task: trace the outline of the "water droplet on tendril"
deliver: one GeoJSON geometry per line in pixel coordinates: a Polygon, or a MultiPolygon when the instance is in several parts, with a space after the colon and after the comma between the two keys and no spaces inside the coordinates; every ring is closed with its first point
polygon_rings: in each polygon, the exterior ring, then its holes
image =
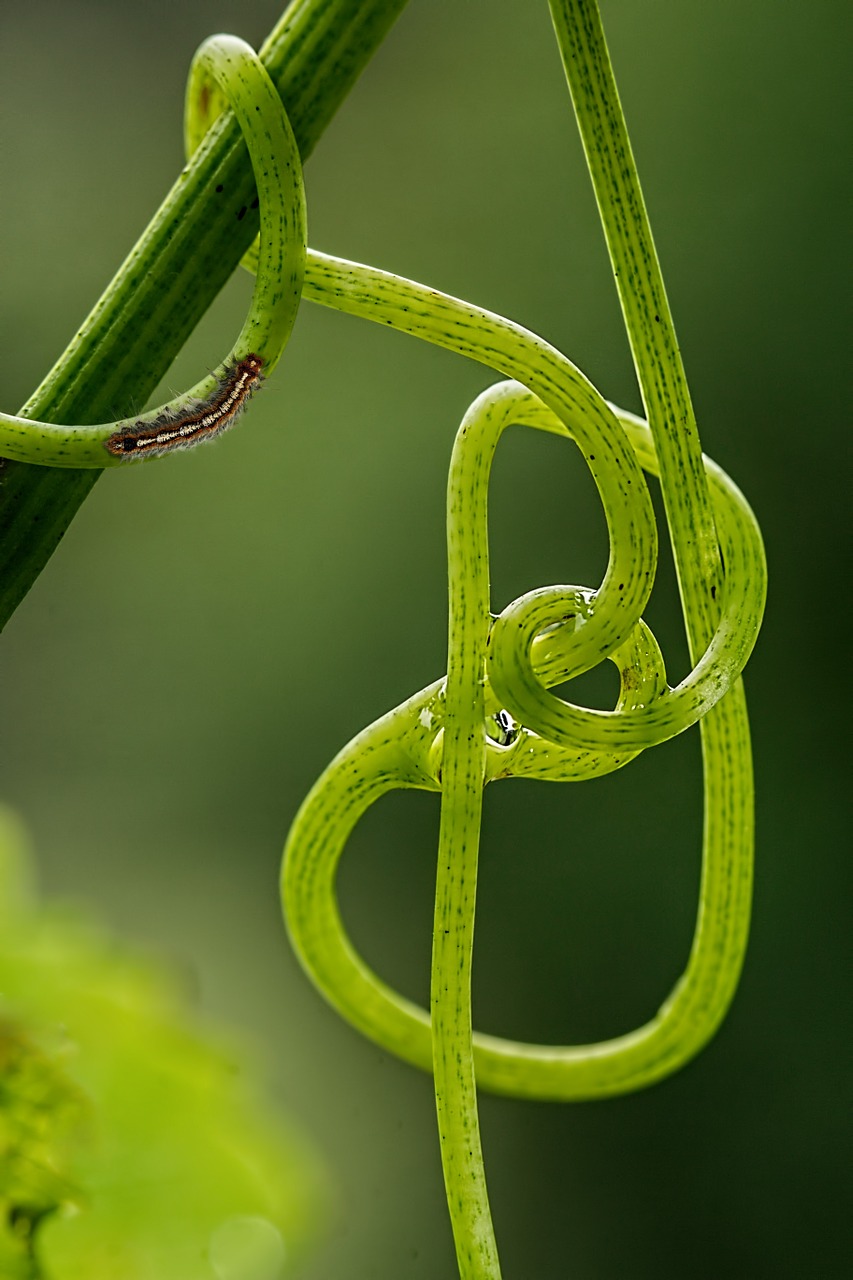
{"type": "Polygon", "coordinates": [[[510,715],[508,711],[501,709],[493,715],[488,717],[486,724],[487,732],[490,739],[497,744],[505,747],[511,745],[518,735],[519,727],[510,715]]]}

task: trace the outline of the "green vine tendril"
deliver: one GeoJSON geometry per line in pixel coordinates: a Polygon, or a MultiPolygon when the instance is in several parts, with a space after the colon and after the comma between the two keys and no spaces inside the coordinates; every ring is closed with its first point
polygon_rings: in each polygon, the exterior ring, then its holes
{"type": "MultiPolygon", "coordinates": [[[[257,276],[250,312],[223,370],[255,353],[268,375],[283,353],[301,297],[399,330],[480,362],[509,379],[490,388],[468,409],[453,446],[447,500],[449,611],[448,674],[378,720],[341,751],[307,796],[288,835],[282,873],[283,908],[293,945],[309,976],[341,1014],[385,1049],[434,1074],[442,1158],[460,1273],[466,1279],[500,1276],[479,1137],[476,1087],[518,1097],[559,1100],[605,1097],[644,1087],[684,1065],[714,1034],[734,994],[746,945],[751,892],[753,824],[750,743],[740,675],[754,645],[763,612],[767,574],[758,524],[735,484],[701,452],[691,403],[595,0],[551,0],[552,16],[598,201],[648,422],[611,406],[568,359],[542,339],[503,317],[378,269],[306,250],[304,195],[298,150],[278,94],[254,52],[233,37],[217,37],[203,45],[190,69],[185,138],[191,155],[224,107],[232,107],[249,148],[260,202],[260,240],[243,261],[257,276]],[[702,737],[705,803],[701,884],[694,940],[684,974],[653,1018],[637,1030],[597,1044],[564,1047],[524,1044],[472,1031],[470,991],[477,870],[483,790],[487,782],[514,776],[573,782],[607,773],[700,721],[702,737]],[[610,540],[609,564],[599,587],[558,585],[527,592],[494,618],[490,612],[487,496],[491,464],[503,432],[512,423],[561,435],[580,449],[600,494],[610,540]],[[335,901],[336,866],[357,820],[383,795],[398,787],[441,792],[430,1011],[404,999],[365,965],[348,939],[335,901]],[[659,475],[694,669],[671,689],[659,647],[642,618],[656,574],[657,534],[644,472],[659,475]],[[609,658],[621,675],[618,705],[609,713],[574,706],[548,691],[609,658]]],[[[202,407],[221,384],[221,371],[169,404],[136,419],[93,427],[63,427],[0,414],[0,453],[53,466],[101,467],[122,462],[104,450],[114,432],[202,407]]]]}
{"type": "Polygon", "coordinates": [[[258,358],[266,377],[275,369],[290,335],[302,292],[306,238],[305,200],[299,151],[282,102],[258,56],[246,43],[233,36],[216,36],[205,42],[194,57],[188,80],[188,94],[203,101],[212,98],[211,79],[219,91],[219,101],[231,107],[243,132],[252,162],[259,202],[260,234],[256,282],[248,316],[232,349],[218,370],[178,397],[136,418],[89,426],[64,426],[0,413],[0,455],[17,460],[54,467],[103,468],[138,460],[132,456],[113,456],[106,447],[110,437],[191,412],[214,396],[230,368],[252,354],[258,358]]]}
{"type": "Polygon", "coordinates": [[[734,994],[746,945],[751,894],[753,829],[751,754],[740,674],[755,642],[764,607],[767,572],[758,524],[738,489],[701,451],[666,297],[594,0],[553,0],[552,13],[607,237],[649,424],[608,404],[566,357],[515,324],[418,284],[308,251],[304,297],[396,328],[475,359],[515,380],[489,389],[470,408],[456,437],[448,487],[449,634],[447,675],[363,731],[332,762],[301,807],[286,843],[282,880],[284,912],[295,949],[310,976],[344,1017],[389,1051],[434,1074],[445,1181],[461,1276],[493,1278],[500,1274],[480,1146],[475,1087],[520,1097],[562,1100],[610,1096],[650,1085],[688,1062],[714,1034],[734,994]],[[702,720],[705,808],[701,889],[693,945],[684,974],[654,1017],[638,1030],[598,1044],[566,1047],[522,1044],[471,1031],[470,982],[482,791],[487,781],[514,776],[573,781],[618,769],[640,752],[702,720]],[[610,536],[609,566],[598,589],[561,586],[530,591],[492,620],[489,597],[487,502],[489,470],[501,433],[511,422],[564,435],[578,444],[599,490],[610,536]],[[441,791],[441,804],[430,1013],[398,995],[363,963],[346,935],[334,895],[336,866],[356,822],[377,799],[396,787],[441,791]],[[660,476],[694,668],[675,689],[668,688],[660,649],[641,618],[654,578],[658,542],[642,469],[660,476]],[[572,707],[547,691],[609,657],[617,666],[622,687],[614,712],[572,707]]]}

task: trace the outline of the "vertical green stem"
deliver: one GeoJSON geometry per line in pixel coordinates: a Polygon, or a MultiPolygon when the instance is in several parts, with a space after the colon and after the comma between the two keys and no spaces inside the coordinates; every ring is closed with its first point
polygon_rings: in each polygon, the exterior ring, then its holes
{"type": "Polygon", "coordinates": [[[597,0],[550,0],[552,17],[600,213],[647,418],[656,443],[664,502],[672,541],[692,661],[700,657],[710,639],[719,616],[717,604],[721,574],[719,551],[694,412],[649,222],[600,19],[597,0]]]}
{"type": "Polygon", "coordinates": [[[442,777],[442,796],[433,941],[431,1008],[434,1079],[442,1164],[461,1280],[499,1280],[500,1270],[488,1199],[479,1128],[472,1041],[471,976],[478,858],[485,760],[484,660],[489,615],[486,522],[472,517],[472,507],[486,493],[491,451],[466,449],[464,424],[454,447],[448,490],[449,639],[442,777]]]}

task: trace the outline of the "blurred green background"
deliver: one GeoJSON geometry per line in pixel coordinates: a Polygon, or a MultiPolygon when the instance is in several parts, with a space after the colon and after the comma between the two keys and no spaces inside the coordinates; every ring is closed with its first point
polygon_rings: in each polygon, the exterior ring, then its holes
{"type": "MultiPolygon", "coordinates": [[[[444,671],[443,490],[452,435],[470,400],[495,378],[483,369],[366,324],[305,306],[281,368],[242,426],[214,447],[102,479],[2,638],[3,793],[34,830],[46,893],[92,903],[114,928],[170,957],[203,1008],[246,1030],[265,1052],[274,1093],[334,1169],[339,1200],[326,1243],[299,1280],[431,1280],[456,1274],[441,1182],[430,1081],[363,1041],[322,1004],[290,955],[277,907],[278,857],[289,822],[312,780],[355,731],[444,671]]],[[[740,993],[719,1037],[689,1069],[647,1093],[594,1105],[550,1106],[482,1098],[484,1145],[505,1275],[522,1278],[847,1276],[843,1225],[849,1201],[849,852],[842,840],[846,592],[838,551],[849,520],[840,426],[848,285],[839,269],[850,195],[844,151],[852,10],[844,0],[797,4],[604,0],[604,20],[707,450],[739,483],[758,512],[769,550],[771,589],[764,631],[747,673],[757,767],[758,855],[754,931],[740,993]]],[[[612,283],[544,0],[413,0],[323,139],[307,169],[310,241],[315,247],[383,266],[479,302],[537,329],[572,357],[611,400],[640,407],[612,283]]],[[[0,9],[3,199],[0,404],[14,411],[50,367],[149,218],[180,166],[183,81],[195,46],[217,29],[260,42],[281,10],[272,0],[153,0],[143,6],[33,0],[0,9]]],[[[476,1024],[495,1033],[569,1043],[623,1032],[652,1014],[684,966],[695,908],[702,815],[697,733],[645,755],[622,773],[578,787],[506,782],[488,791],[474,988],[476,1024]]],[[[517,432],[501,447],[493,485],[494,602],[548,582],[598,583],[606,558],[603,522],[579,459],[557,440],[517,432]]],[[[427,998],[436,797],[409,794],[384,801],[357,831],[340,873],[343,913],[357,943],[382,974],[412,997],[427,998]]],[[[168,387],[182,390],[223,356],[242,322],[251,286],[236,277],[169,373],[168,387]]],[[[649,615],[677,677],[686,661],[669,565],[665,559],[649,615]]],[[[612,695],[607,677],[586,682],[591,699],[612,695]]]]}

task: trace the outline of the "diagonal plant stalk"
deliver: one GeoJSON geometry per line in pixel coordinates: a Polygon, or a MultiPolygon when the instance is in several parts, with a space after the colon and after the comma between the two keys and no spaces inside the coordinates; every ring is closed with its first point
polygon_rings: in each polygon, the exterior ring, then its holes
{"type": "MultiPolygon", "coordinates": [[[[56,422],[96,423],[113,417],[117,405],[125,414],[147,399],[257,233],[258,224],[251,164],[236,123],[230,115],[219,122],[194,158],[188,163],[133,250],[60,359],[22,409],[21,415],[56,422]]],[[[261,58],[284,102],[304,161],[404,6],[407,0],[293,0],[261,49],[261,58]]],[[[0,628],[5,623],[35,581],[100,472],[60,470],[0,459],[0,628]]]]}

